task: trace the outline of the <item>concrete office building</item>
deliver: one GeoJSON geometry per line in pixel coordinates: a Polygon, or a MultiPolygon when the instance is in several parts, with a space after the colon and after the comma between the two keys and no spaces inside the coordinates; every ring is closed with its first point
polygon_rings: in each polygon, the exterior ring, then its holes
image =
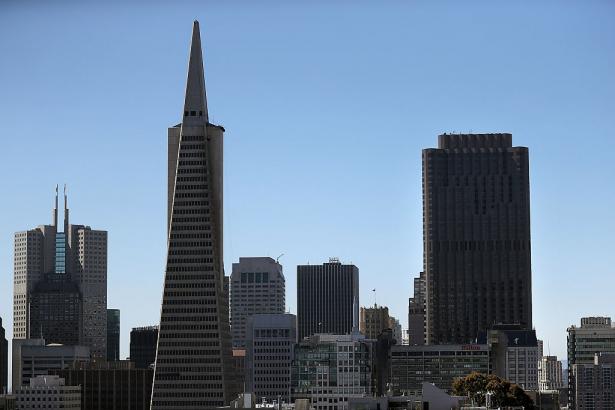
{"type": "Polygon", "coordinates": [[[158,339],[158,326],[148,326],[146,327],[139,327],[131,329],[130,338],[130,361],[134,363],[136,368],[146,369],[154,364],[156,356],[156,347],[158,339]]]}
{"type": "Polygon", "coordinates": [[[342,264],[337,258],[331,258],[328,263],[320,265],[297,265],[297,304],[298,336],[300,341],[307,336],[315,334],[349,334],[354,331],[358,331],[359,307],[359,270],[356,266],[342,264]]]}
{"type": "Polygon", "coordinates": [[[257,314],[249,317],[246,336],[246,351],[245,370],[246,392],[253,393],[259,398],[265,398],[268,402],[280,399],[290,404],[291,368],[293,357],[293,350],[297,340],[296,316],[291,314],[257,314]]]}
{"type": "Polygon", "coordinates": [[[66,369],[50,371],[53,375],[57,375],[65,379],[67,385],[81,386],[81,410],[146,410],[150,408],[153,374],[153,369],[136,369],[133,362],[123,360],[112,362],[78,363],[66,369]]]}
{"type": "Polygon", "coordinates": [[[490,346],[483,344],[467,344],[463,345],[434,345],[416,346],[404,345],[391,347],[390,358],[390,386],[395,394],[417,395],[421,394],[423,382],[433,383],[439,388],[450,392],[455,378],[464,377],[473,372],[478,372],[486,374],[492,373],[492,363],[494,359],[490,346]]]}
{"type": "Polygon", "coordinates": [[[317,334],[302,340],[295,348],[292,370],[292,399],[309,399],[312,408],[322,410],[347,410],[349,406],[349,399],[354,398],[367,397],[372,395],[372,375],[373,347],[372,342],[366,340],[364,336],[359,333],[348,335],[317,334]]]}
{"type": "Polygon", "coordinates": [[[73,365],[77,362],[90,362],[90,351],[88,347],[84,346],[67,346],[56,344],[50,344],[46,345],[44,339],[13,339],[12,352],[12,382],[13,390],[20,386],[28,385],[30,378],[48,375],[51,370],[67,368],[73,365]]]}
{"type": "Polygon", "coordinates": [[[517,384],[526,390],[538,390],[539,386],[538,381],[538,363],[541,357],[542,351],[537,339],[535,330],[529,330],[525,329],[520,325],[513,325],[500,324],[492,326],[487,332],[482,332],[477,339],[478,344],[486,344],[490,345],[493,352],[496,352],[497,363],[494,363],[495,373],[500,377],[513,383],[517,384]]]}
{"type": "Polygon", "coordinates": [[[107,361],[120,361],[120,309],[107,309],[107,361]]]}
{"type": "Polygon", "coordinates": [[[238,392],[232,361],[228,297],[225,288],[223,257],[223,140],[224,128],[209,122],[207,106],[199,24],[194,21],[182,122],[168,129],[168,249],[154,379],[151,409],[196,409],[228,405],[238,392]]]}
{"type": "Polygon", "coordinates": [[[231,329],[233,341],[233,347],[241,348],[245,347],[247,321],[250,316],[256,314],[281,314],[285,312],[285,280],[282,267],[276,260],[268,257],[240,257],[238,263],[233,263],[230,281],[230,299],[231,329]]]}
{"type": "Polygon", "coordinates": [[[375,305],[372,307],[360,307],[359,331],[368,339],[375,340],[383,330],[391,328],[391,318],[389,315],[388,307],[375,305]]]}
{"type": "Polygon", "coordinates": [[[52,225],[42,225],[30,230],[16,233],[14,244],[14,339],[43,338],[50,343],[88,346],[94,358],[106,359],[107,249],[107,231],[93,230],[87,226],[70,224],[66,190],[64,194],[64,221],[63,228],[58,227],[58,197],[56,188],[56,194],[52,225]]]}
{"type": "Polygon", "coordinates": [[[512,147],[512,134],[443,134],[438,137],[438,148],[423,149],[424,270],[426,282],[426,344],[466,343],[475,339],[479,332],[486,330],[492,323],[516,323],[527,329],[532,329],[530,232],[529,160],[527,147],[512,147]]]}
{"type": "Polygon", "coordinates": [[[557,356],[543,356],[538,364],[538,376],[539,390],[542,391],[557,390],[564,387],[563,378],[562,361],[557,360],[557,356]]]}
{"type": "Polygon", "coordinates": [[[8,342],[5,336],[5,330],[2,325],[2,318],[0,318],[0,394],[5,394],[8,390],[8,342]]]}
{"type": "Polygon", "coordinates": [[[586,317],[581,319],[581,327],[571,326],[567,329],[568,335],[567,340],[568,370],[568,391],[569,408],[575,409],[577,395],[575,391],[577,384],[575,380],[574,370],[574,365],[594,364],[596,354],[605,353],[615,353],[615,330],[610,317],[586,317]]]}
{"type": "Polygon", "coordinates": [[[29,385],[21,387],[15,390],[16,402],[16,408],[26,410],[45,408],[46,409],[76,409],[81,410],[81,403],[80,399],[81,391],[81,386],[69,386],[65,384],[65,380],[56,376],[37,376],[29,380],[29,385]]]}
{"type": "Polygon", "coordinates": [[[409,299],[408,326],[408,345],[425,345],[425,330],[426,292],[425,273],[421,271],[419,277],[413,279],[413,288],[414,290],[413,297],[409,299]]]}
{"type": "Polygon", "coordinates": [[[615,409],[615,353],[595,353],[594,362],[590,364],[574,364],[572,367],[573,379],[575,384],[574,389],[574,401],[576,409],[609,410],[615,409]]]}

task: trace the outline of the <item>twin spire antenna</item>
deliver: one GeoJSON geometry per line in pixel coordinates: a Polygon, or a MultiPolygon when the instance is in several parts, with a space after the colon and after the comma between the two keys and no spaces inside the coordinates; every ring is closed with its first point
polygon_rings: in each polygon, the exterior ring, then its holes
{"type": "MultiPolygon", "coordinates": [[[[65,183],[63,187],[64,205],[64,232],[66,232],[68,228],[69,214],[67,196],[67,186],[65,183]]],[[[55,204],[53,212],[53,226],[58,226],[58,193],[59,189],[58,184],[56,184],[55,191],[55,204]]]]}

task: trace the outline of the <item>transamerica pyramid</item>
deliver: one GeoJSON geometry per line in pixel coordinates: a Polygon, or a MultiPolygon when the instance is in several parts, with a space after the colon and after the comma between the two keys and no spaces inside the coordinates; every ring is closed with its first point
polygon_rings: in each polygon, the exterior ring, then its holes
{"type": "Polygon", "coordinates": [[[223,247],[223,127],[209,123],[207,106],[199,25],[195,20],[193,29],[182,123],[168,129],[168,248],[151,404],[151,409],[202,409],[227,405],[237,392],[237,382],[233,371],[227,295],[224,286],[223,247]]]}

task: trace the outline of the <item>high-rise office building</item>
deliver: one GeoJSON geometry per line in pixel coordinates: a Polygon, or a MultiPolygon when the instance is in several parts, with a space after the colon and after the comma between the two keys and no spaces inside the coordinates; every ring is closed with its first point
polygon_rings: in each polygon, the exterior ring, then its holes
{"type": "Polygon", "coordinates": [[[371,396],[373,391],[372,380],[373,344],[359,333],[345,335],[319,334],[311,336],[303,340],[295,347],[294,358],[292,365],[292,384],[291,393],[293,400],[302,399],[308,399],[312,408],[323,410],[349,410],[349,399],[371,396]]]}
{"type": "Polygon", "coordinates": [[[572,409],[610,410],[615,409],[615,353],[596,353],[594,359],[594,363],[574,364],[572,368],[575,395],[574,400],[575,407],[568,407],[572,409]]]}
{"type": "Polygon", "coordinates": [[[5,336],[5,330],[2,325],[2,318],[0,318],[0,394],[5,394],[8,390],[8,342],[5,336]]]}
{"type": "Polygon", "coordinates": [[[136,368],[146,369],[147,368],[154,364],[156,356],[156,349],[158,338],[158,326],[148,326],[145,327],[132,328],[130,335],[130,361],[134,363],[136,368]]]}
{"type": "Polygon", "coordinates": [[[575,380],[574,365],[593,365],[595,361],[595,355],[602,353],[615,353],[615,330],[610,317],[586,317],[581,319],[581,327],[573,326],[568,327],[567,347],[568,365],[568,392],[569,408],[576,409],[577,407],[576,403],[577,395],[575,390],[577,385],[575,380]]]}
{"type": "Polygon", "coordinates": [[[527,147],[512,147],[512,134],[444,134],[439,136],[437,148],[423,149],[423,207],[424,267],[426,282],[426,340],[427,344],[448,343],[468,343],[493,323],[519,324],[526,329],[532,329],[530,233],[529,160],[527,147]]]}
{"type": "Polygon", "coordinates": [[[280,399],[290,404],[291,368],[294,347],[297,341],[296,320],[295,314],[259,314],[251,316],[248,320],[246,339],[245,379],[246,383],[246,392],[252,393],[259,398],[266,398],[267,402],[280,399]]]}
{"type": "Polygon", "coordinates": [[[168,129],[168,251],[155,367],[151,409],[197,409],[227,405],[234,398],[238,388],[233,368],[228,299],[225,289],[223,257],[223,166],[223,138],[224,128],[209,122],[205,93],[205,85],[199,25],[195,20],[193,28],[182,123],[168,129]]]}
{"type": "Polygon", "coordinates": [[[425,294],[426,292],[425,275],[422,271],[419,276],[413,280],[414,290],[413,297],[409,299],[408,326],[408,345],[425,345],[425,305],[426,301],[425,294]]]}
{"type": "Polygon", "coordinates": [[[45,338],[48,343],[56,343],[69,345],[84,345],[89,347],[94,358],[106,359],[107,248],[107,231],[93,230],[88,226],[70,224],[66,190],[64,194],[64,220],[63,229],[58,226],[58,197],[56,188],[56,194],[52,225],[42,225],[37,228],[15,234],[14,251],[14,339],[45,338]]]}
{"type": "Polygon", "coordinates": [[[107,309],[107,361],[120,361],[120,309],[107,309]]]}
{"type": "Polygon", "coordinates": [[[562,375],[563,375],[562,366],[562,362],[556,358],[558,356],[543,356],[538,364],[538,377],[539,391],[557,390],[564,387],[562,375]]]}
{"type": "Polygon", "coordinates": [[[372,307],[360,307],[359,331],[368,339],[376,340],[378,336],[383,330],[391,328],[391,322],[388,307],[375,305],[372,307]]]}
{"type": "Polygon", "coordinates": [[[343,264],[337,258],[331,258],[328,263],[320,265],[297,265],[297,300],[298,308],[297,313],[299,342],[305,337],[315,334],[327,333],[340,335],[349,334],[353,331],[358,331],[359,301],[359,270],[356,266],[343,264]]]}
{"type": "Polygon", "coordinates": [[[240,348],[245,346],[247,319],[254,314],[281,314],[285,312],[285,280],[281,265],[274,259],[267,257],[240,257],[239,262],[232,265],[232,273],[230,279],[230,317],[233,346],[240,348]]]}

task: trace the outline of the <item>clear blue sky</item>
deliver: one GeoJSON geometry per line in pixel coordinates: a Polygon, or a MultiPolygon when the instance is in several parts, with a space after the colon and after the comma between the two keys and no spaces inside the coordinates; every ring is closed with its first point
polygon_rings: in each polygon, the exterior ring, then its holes
{"type": "Polygon", "coordinates": [[[0,6],[0,173],[3,199],[0,203],[0,315],[11,329],[13,232],[50,222],[54,184],[68,183],[72,221],[109,231],[108,306],[122,310],[122,358],[128,355],[129,328],[158,322],[165,256],[166,174],[166,128],[180,122],[192,20],[201,20],[210,118],[225,127],[225,262],[227,273],[239,256],[283,255],[289,309],[296,313],[296,264],[323,262],[333,255],[360,267],[361,305],[374,303],[371,289],[377,288],[378,304],[386,304],[406,328],[411,281],[422,268],[421,149],[435,146],[439,132],[512,132],[515,145],[529,146],[531,162],[534,321],[539,336],[555,355],[565,355],[566,327],[589,315],[615,315],[615,248],[614,244],[615,174],[615,3],[607,1],[571,2],[406,2],[366,3],[340,2],[239,4],[227,5],[211,2],[63,3],[3,1],[0,6]]]}

